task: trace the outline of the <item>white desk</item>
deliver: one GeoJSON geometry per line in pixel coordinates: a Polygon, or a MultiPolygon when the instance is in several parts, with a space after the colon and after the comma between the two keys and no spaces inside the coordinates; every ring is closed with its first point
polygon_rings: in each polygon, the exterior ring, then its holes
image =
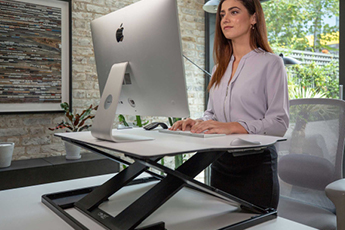
{"type": "MultiPolygon", "coordinates": [[[[271,145],[279,141],[285,140],[285,138],[272,136],[248,134],[243,134],[229,135],[211,138],[203,138],[186,136],[173,134],[159,133],[157,130],[147,131],[143,129],[126,129],[122,130],[113,130],[113,136],[117,133],[151,137],[155,140],[118,143],[114,143],[112,142],[99,140],[93,137],[90,132],[58,133],[54,134],[57,136],[67,140],[77,141],[81,143],[89,144],[123,153],[129,156],[138,157],[147,157],[166,156],[199,151],[205,152],[208,151],[217,151],[234,150],[239,149],[239,146],[230,146],[231,141],[237,138],[242,138],[251,141],[260,141],[262,146],[266,146],[271,145]]],[[[240,147],[243,150],[251,148],[259,147],[255,145],[244,145],[240,147]]]]}
{"type": "MultiPolygon", "coordinates": [[[[89,216],[111,229],[120,230],[131,230],[135,229],[146,221],[148,217],[178,193],[187,185],[212,194],[237,206],[251,210],[253,214],[243,221],[233,223],[226,229],[238,229],[247,227],[275,218],[277,210],[271,209],[263,209],[224,192],[194,180],[195,176],[217,159],[227,150],[241,155],[247,151],[260,151],[284,138],[262,135],[230,135],[211,138],[201,138],[161,133],[157,131],[148,131],[141,129],[133,129],[131,130],[113,130],[113,135],[134,135],[150,137],[155,140],[118,143],[99,140],[93,137],[90,132],[74,133],[61,133],[55,134],[64,140],[77,144],[84,148],[109,157],[113,159],[122,161],[119,157],[111,153],[102,151],[94,147],[100,147],[117,152],[121,152],[135,160],[135,162],[96,189],[80,189],[71,193],[57,193],[43,197],[43,202],[77,228],[83,229],[82,224],[72,218],[65,212],[60,210],[66,207],[74,207],[80,209],[89,216]],[[150,166],[168,174],[139,198],[130,203],[119,213],[114,215],[104,210],[103,202],[119,191],[125,185],[147,169],[150,166]],[[181,154],[190,152],[197,152],[176,170],[170,169],[157,163],[164,156],[181,154]],[[234,147],[230,143],[237,138],[241,138],[250,141],[257,141],[261,145],[249,144],[234,147]]],[[[162,225],[160,229],[164,229],[162,225]]]]}
{"type": "MultiPolygon", "coordinates": [[[[98,185],[111,178],[112,174],[67,181],[0,191],[0,230],[15,230],[19,229],[32,230],[62,230],[73,229],[66,222],[61,219],[41,202],[41,196],[44,194],[98,185]]],[[[230,219],[233,221],[237,221],[241,219],[241,215],[235,213],[232,216],[229,210],[229,205],[222,204],[214,197],[188,189],[183,189],[145,221],[147,223],[151,221],[154,222],[163,218],[166,223],[167,230],[190,230],[194,229],[203,230],[215,230],[209,225],[212,223],[221,224],[230,219]],[[169,216],[164,218],[164,213],[169,216]],[[210,212],[214,215],[209,216],[210,212]]],[[[312,228],[279,217],[251,228],[249,228],[255,230],[311,230],[312,228]]],[[[134,191],[133,186],[132,192],[122,191],[118,196],[121,202],[117,202],[117,208],[125,206],[130,200],[132,196],[138,195],[143,190],[138,190],[134,191]]],[[[79,218],[83,219],[89,229],[93,230],[104,229],[98,225],[79,214],[79,218]]],[[[112,198],[103,208],[116,213],[116,208],[112,208],[112,198]]],[[[79,213],[71,209],[70,213],[79,213]]]]}

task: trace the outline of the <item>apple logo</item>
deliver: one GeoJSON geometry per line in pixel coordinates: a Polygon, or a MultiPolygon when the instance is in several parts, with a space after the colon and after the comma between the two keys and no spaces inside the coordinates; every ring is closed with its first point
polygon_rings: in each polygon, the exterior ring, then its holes
{"type": "Polygon", "coordinates": [[[124,38],[123,31],[124,30],[123,23],[121,23],[120,27],[117,29],[116,34],[116,38],[117,42],[122,42],[124,38]]]}

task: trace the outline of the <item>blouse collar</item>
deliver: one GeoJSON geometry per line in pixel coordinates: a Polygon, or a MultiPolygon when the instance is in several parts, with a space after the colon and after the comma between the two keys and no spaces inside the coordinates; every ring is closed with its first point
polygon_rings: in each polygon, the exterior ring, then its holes
{"type": "MultiPolygon", "coordinates": [[[[261,48],[257,48],[253,50],[243,56],[242,59],[246,59],[257,53],[266,52],[261,48]]],[[[234,61],[234,55],[232,55],[230,61],[234,61]]]]}

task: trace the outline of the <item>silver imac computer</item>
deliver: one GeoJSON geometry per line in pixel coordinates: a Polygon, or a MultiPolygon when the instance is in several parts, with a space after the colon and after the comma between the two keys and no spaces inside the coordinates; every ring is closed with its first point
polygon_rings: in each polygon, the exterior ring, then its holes
{"type": "Polygon", "coordinates": [[[133,136],[126,136],[112,133],[112,127],[116,114],[151,116],[184,117],[188,117],[189,113],[182,52],[177,4],[176,0],[142,0],[131,5],[91,21],[91,28],[101,99],[91,132],[95,138],[116,142],[146,140],[151,138],[133,136]]]}

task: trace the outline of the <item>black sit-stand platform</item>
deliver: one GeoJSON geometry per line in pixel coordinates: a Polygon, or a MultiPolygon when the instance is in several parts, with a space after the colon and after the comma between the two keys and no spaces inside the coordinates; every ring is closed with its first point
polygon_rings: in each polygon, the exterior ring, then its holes
{"type": "MultiPolygon", "coordinates": [[[[143,221],[181,189],[185,186],[204,192],[240,206],[243,209],[252,212],[253,216],[249,219],[221,228],[222,230],[229,229],[244,229],[277,217],[277,213],[275,209],[263,209],[215,188],[208,186],[193,179],[197,175],[225,152],[216,152],[211,154],[199,152],[194,155],[174,171],[162,165],[157,163],[162,157],[148,157],[144,158],[130,156],[135,161],[132,164],[120,158],[102,151],[87,144],[78,141],[62,138],[66,141],[69,141],[86,149],[99,154],[106,156],[115,161],[129,166],[106,182],[100,186],[44,195],[42,197],[42,202],[62,218],[75,229],[87,229],[84,225],[67,213],[65,209],[74,207],[87,215],[107,229],[118,230],[152,230],[165,230],[165,226],[163,222],[141,228],[137,228],[139,224],[143,221]],[[123,187],[131,184],[147,182],[158,179],[158,183],[120,213],[114,217],[99,208],[99,205],[108,200],[108,198],[123,187]],[[165,177],[159,175],[148,171],[149,166],[167,174],[165,177]],[[139,175],[144,172],[150,173],[152,177],[148,178],[133,180],[139,175]]],[[[256,151],[261,148],[255,148],[256,151]]]]}

